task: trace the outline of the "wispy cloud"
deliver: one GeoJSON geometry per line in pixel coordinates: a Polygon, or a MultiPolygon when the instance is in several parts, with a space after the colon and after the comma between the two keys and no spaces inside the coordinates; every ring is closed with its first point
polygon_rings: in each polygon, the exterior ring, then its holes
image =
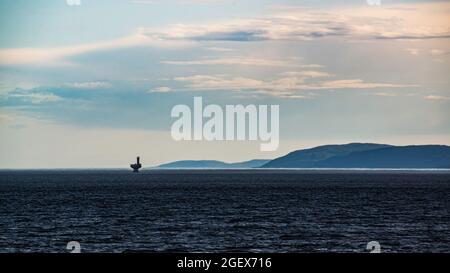
{"type": "Polygon", "coordinates": [[[231,52],[235,50],[231,48],[219,47],[206,47],[208,48],[204,48],[207,50],[219,52],[231,52]]]}
{"type": "Polygon", "coordinates": [[[412,55],[419,55],[420,51],[420,49],[414,48],[406,48],[405,51],[412,55]]]}
{"type": "Polygon", "coordinates": [[[428,100],[437,100],[446,101],[450,100],[450,97],[435,95],[430,95],[423,97],[428,100]]]}
{"type": "Polygon", "coordinates": [[[290,71],[281,73],[281,75],[286,77],[287,78],[299,78],[303,79],[310,78],[323,78],[330,77],[334,76],[334,75],[327,72],[310,70],[304,70],[302,71],[290,71]]]}
{"type": "Polygon", "coordinates": [[[432,49],[431,51],[430,49],[430,54],[433,56],[441,56],[445,55],[450,54],[450,51],[446,50],[438,49],[432,49]]]}
{"type": "Polygon", "coordinates": [[[134,46],[144,44],[150,40],[142,35],[134,35],[132,36],[112,41],[70,46],[67,47],[39,49],[35,48],[23,48],[1,49],[0,52],[0,65],[10,65],[33,64],[47,65],[66,64],[69,62],[63,62],[63,58],[92,51],[134,46]]]}
{"type": "Polygon", "coordinates": [[[75,56],[81,54],[98,51],[133,47],[146,46],[169,48],[177,48],[187,46],[189,43],[179,41],[175,43],[170,41],[165,41],[152,39],[138,31],[134,34],[123,38],[109,41],[90,43],[64,47],[52,48],[20,48],[0,49],[0,66],[30,65],[51,66],[71,65],[74,64],[67,60],[68,57],[75,56]]]}
{"type": "Polygon", "coordinates": [[[177,60],[162,61],[161,63],[165,64],[180,65],[237,65],[258,66],[262,66],[285,67],[300,67],[301,65],[291,60],[266,59],[255,58],[237,57],[232,57],[228,58],[207,59],[195,60],[187,60],[175,61],[177,60]]]}
{"type": "Polygon", "coordinates": [[[45,93],[27,92],[14,92],[10,94],[9,95],[10,98],[18,98],[32,103],[33,104],[39,104],[47,102],[55,102],[60,101],[63,99],[62,98],[54,94],[46,92],[45,93]]]}
{"type": "MultiPolygon", "coordinates": [[[[241,56],[232,57],[209,59],[185,60],[169,60],[161,61],[162,64],[178,65],[182,66],[203,65],[231,65],[254,66],[284,67],[297,68],[316,69],[323,68],[323,65],[315,64],[302,64],[296,59],[275,59],[253,58],[241,56]]],[[[318,73],[324,73],[322,72],[315,72],[318,73]]],[[[304,71],[300,73],[306,73],[304,71]]]]}
{"type": "Polygon", "coordinates": [[[345,89],[366,89],[389,88],[399,88],[412,87],[415,85],[384,83],[366,82],[360,79],[328,80],[312,80],[315,79],[320,79],[332,77],[334,75],[319,71],[300,71],[298,72],[287,72],[283,73],[277,78],[270,80],[263,80],[241,77],[235,77],[224,75],[197,75],[182,77],[177,77],[173,80],[185,83],[185,89],[192,90],[206,91],[208,90],[251,91],[258,92],[262,94],[269,94],[273,96],[300,98],[308,97],[301,93],[307,91],[345,89]]]}
{"type": "Polygon", "coordinates": [[[68,83],[64,84],[64,86],[77,89],[98,89],[111,88],[112,86],[111,84],[107,82],[95,81],[93,82],[78,82],[68,83]]]}
{"type": "Polygon", "coordinates": [[[374,95],[382,97],[397,97],[398,95],[394,93],[378,92],[379,93],[375,93],[374,95]]]}
{"type": "Polygon", "coordinates": [[[172,89],[170,87],[164,86],[160,86],[162,87],[158,87],[150,89],[146,92],[150,93],[166,93],[171,91],[172,89]]]}

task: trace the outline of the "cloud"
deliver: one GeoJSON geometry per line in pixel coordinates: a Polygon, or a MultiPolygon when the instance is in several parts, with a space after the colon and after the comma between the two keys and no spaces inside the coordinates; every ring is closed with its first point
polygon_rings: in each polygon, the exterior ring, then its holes
{"type": "Polygon", "coordinates": [[[95,81],[93,82],[80,82],[68,83],[63,86],[77,89],[100,89],[111,88],[112,86],[110,83],[106,82],[95,81]]]}
{"type": "Polygon", "coordinates": [[[405,51],[407,51],[409,54],[414,55],[419,55],[420,51],[420,49],[414,48],[406,48],[405,51]]]}
{"type": "Polygon", "coordinates": [[[351,79],[349,80],[342,80],[328,81],[315,84],[307,85],[302,88],[307,89],[315,90],[328,89],[364,89],[385,88],[395,88],[414,87],[414,85],[393,84],[389,83],[377,83],[365,82],[360,79],[351,79]]]}
{"type": "Polygon", "coordinates": [[[277,40],[304,40],[327,36],[341,36],[347,33],[346,26],[341,26],[339,22],[329,21],[323,22],[316,25],[301,20],[286,18],[269,17],[268,18],[236,20],[231,22],[204,24],[206,25],[190,25],[180,24],[174,25],[162,31],[159,29],[149,28],[143,29],[143,33],[152,38],[164,40],[175,40],[210,41],[244,41],[249,42],[254,41],[277,40]]]}
{"type": "Polygon", "coordinates": [[[327,72],[317,71],[308,70],[304,71],[290,71],[282,73],[283,76],[293,77],[306,78],[317,78],[330,77],[335,76],[327,72]]]}
{"type": "Polygon", "coordinates": [[[262,66],[285,67],[299,67],[300,65],[296,63],[289,60],[264,59],[256,58],[234,57],[229,58],[206,59],[198,60],[190,60],[176,61],[172,60],[160,62],[164,64],[179,65],[239,65],[258,66],[262,66]]]}
{"type": "Polygon", "coordinates": [[[96,98],[96,99],[105,94],[99,95],[100,93],[90,91],[92,90],[104,90],[111,91],[112,86],[110,83],[97,81],[92,82],[75,82],[52,86],[37,86],[29,88],[17,88],[9,90],[0,96],[0,103],[9,106],[30,106],[30,104],[39,104],[63,101],[68,102],[75,102],[80,106],[80,102],[87,99],[87,101],[96,98]]]}
{"type": "Polygon", "coordinates": [[[112,87],[111,83],[103,82],[74,82],[72,83],[66,83],[61,85],[55,86],[45,86],[47,87],[39,86],[34,86],[26,88],[16,88],[12,90],[8,90],[0,95],[0,101],[8,101],[15,105],[18,101],[14,99],[19,99],[19,102],[27,104],[29,103],[34,104],[38,104],[52,102],[56,102],[64,100],[74,99],[79,91],[84,90],[97,90],[108,89],[112,87]],[[71,95],[69,94],[73,91],[74,93],[71,95]]]}
{"type": "Polygon", "coordinates": [[[11,98],[16,98],[23,99],[23,100],[31,102],[33,104],[39,104],[49,102],[55,102],[60,101],[63,99],[62,98],[54,94],[46,92],[42,93],[37,93],[33,92],[27,93],[29,92],[20,92],[18,93],[13,93],[9,94],[10,99],[11,98]]]}
{"type": "MultiPolygon", "coordinates": [[[[346,8],[312,9],[288,7],[272,9],[269,15],[254,18],[236,19],[219,22],[207,22],[203,24],[178,24],[157,28],[141,27],[132,34],[119,39],[82,44],[63,47],[45,48],[12,48],[0,49],[0,66],[33,65],[68,65],[72,64],[66,57],[97,51],[123,48],[147,46],[165,48],[182,48],[211,41],[251,42],[256,41],[300,41],[334,37],[349,39],[443,39],[450,38],[450,30],[448,26],[448,12],[450,8],[450,3],[440,2],[433,3],[405,4],[396,6],[386,5],[377,8],[353,6],[346,8]]],[[[141,3],[150,3],[137,0],[141,3]]]]}
{"type": "Polygon", "coordinates": [[[446,55],[450,53],[450,51],[437,49],[432,49],[431,51],[430,49],[430,54],[433,56],[441,56],[446,55]]]}
{"type": "Polygon", "coordinates": [[[159,87],[151,89],[146,92],[150,93],[166,93],[171,91],[172,90],[171,88],[166,86],[161,86],[163,87],[159,87]]]}
{"type": "Polygon", "coordinates": [[[324,65],[314,64],[305,64],[303,65],[299,65],[303,68],[314,69],[322,68],[326,67],[324,65]]]}
{"type": "Polygon", "coordinates": [[[317,69],[325,67],[323,65],[315,64],[300,64],[297,58],[285,59],[275,59],[255,58],[240,56],[235,57],[231,57],[210,59],[186,60],[169,60],[161,61],[162,64],[177,65],[183,66],[202,65],[231,65],[254,66],[284,67],[299,68],[317,69]]]}
{"type": "Polygon", "coordinates": [[[208,48],[204,48],[207,50],[221,52],[231,52],[235,50],[231,48],[217,47],[206,47],[208,48]]]}
{"type": "Polygon", "coordinates": [[[142,33],[139,29],[135,34],[115,40],[63,47],[53,48],[14,48],[0,49],[0,66],[34,65],[45,66],[51,66],[74,65],[66,58],[73,56],[98,51],[110,50],[133,47],[146,46],[165,48],[176,48],[188,46],[189,43],[183,42],[179,42],[174,43],[170,41],[165,41],[152,39],[142,33]]]}
{"type": "Polygon", "coordinates": [[[144,44],[149,40],[146,36],[140,35],[134,35],[120,39],[106,42],[102,42],[71,46],[66,47],[37,49],[38,48],[24,48],[2,49],[0,51],[0,65],[11,65],[34,64],[46,65],[67,64],[67,62],[62,62],[63,58],[92,51],[110,49],[133,46],[144,44]]]}
{"type": "Polygon", "coordinates": [[[379,93],[375,93],[374,95],[384,97],[395,97],[398,95],[393,93],[377,92],[379,93]]]}
{"type": "Polygon", "coordinates": [[[317,71],[301,71],[297,72],[287,72],[280,74],[280,76],[271,80],[260,80],[242,77],[233,77],[225,75],[197,75],[182,77],[177,77],[173,80],[185,83],[185,89],[189,90],[210,91],[218,90],[241,91],[249,91],[264,94],[268,94],[280,97],[303,98],[308,97],[300,92],[319,90],[352,89],[366,89],[389,88],[395,88],[414,87],[414,85],[366,82],[360,79],[328,80],[316,80],[332,77],[329,73],[317,71]]]}
{"type": "Polygon", "coordinates": [[[428,100],[439,100],[443,101],[441,100],[445,101],[450,100],[450,97],[435,95],[430,95],[423,97],[428,100]]]}
{"type": "Polygon", "coordinates": [[[237,19],[229,21],[195,25],[177,24],[164,29],[158,28],[142,28],[144,34],[155,39],[168,40],[217,41],[240,41],[245,42],[271,40],[287,40],[291,41],[308,40],[329,37],[344,37],[348,39],[406,39],[410,40],[423,39],[443,39],[450,38],[450,30],[448,26],[448,17],[449,3],[437,2],[439,3],[413,4],[406,4],[399,6],[385,5],[379,8],[367,7],[358,7],[327,9],[322,10],[290,7],[283,9],[277,8],[275,14],[257,18],[245,19],[237,19]]]}
{"type": "Polygon", "coordinates": [[[241,77],[226,78],[222,76],[218,75],[193,75],[195,76],[179,77],[174,78],[175,81],[186,82],[188,88],[198,90],[230,90],[237,91],[247,89],[257,89],[261,88],[265,86],[265,82],[258,80],[241,77]]]}

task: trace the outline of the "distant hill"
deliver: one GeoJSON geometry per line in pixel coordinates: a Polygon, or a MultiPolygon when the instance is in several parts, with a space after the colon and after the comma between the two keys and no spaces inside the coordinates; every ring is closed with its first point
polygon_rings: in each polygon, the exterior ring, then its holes
{"type": "Polygon", "coordinates": [[[253,160],[235,163],[226,163],[228,166],[228,168],[258,168],[269,162],[271,160],[255,159],[253,160]]]}
{"type": "Polygon", "coordinates": [[[362,143],[350,143],[352,144],[336,145],[330,145],[320,146],[313,148],[301,150],[294,151],[286,155],[275,159],[269,162],[262,166],[264,168],[314,168],[318,166],[319,162],[333,157],[340,156],[344,156],[354,152],[366,151],[388,147],[391,145],[380,144],[362,143]]]}
{"type": "Polygon", "coordinates": [[[450,147],[443,145],[394,146],[381,144],[369,144],[354,143],[343,145],[331,145],[321,146],[310,149],[296,151],[282,157],[272,160],[261,167],[265,168],[448,168],[450,165],[450,147]]]}
{"type": "Polygon", "coordinates": [[[380,149],[352,153],[345,156],[341,156],[330,158],[319,163],[318,167],[347,168],[448,168],[450,165],[450,147],[442,145],[424,145],[420,146],[389,147],[380,149]]]}
{"type": "Polygon", "coordinates": [[[177,161],[160,165],[155,168],[163,168],[167,169],[174,168],[180,168],[193,169],[197,168],[202,169],[210,169],[233,168],[256,168],[260,167],[271,160],[264,160],[257,159],[248,161],[235,163],[226,163],[221,161],[209,160],[189,160],[177,161]]]}
{"type": "Polygon", "coordinates": [[[362,143],[351,143],[340,145],[326,145],[308,149],[294,151],[284,156],[271,160],[263,160],[257,159],[243,162],[233,163],[211,160],[191,160],[177,161],[160,165],[154,168],[171,169],[217,169],[264,168],[419,168],[450,168],[450,146],[440,145],[395,146],[384,144],[362,143]]]}

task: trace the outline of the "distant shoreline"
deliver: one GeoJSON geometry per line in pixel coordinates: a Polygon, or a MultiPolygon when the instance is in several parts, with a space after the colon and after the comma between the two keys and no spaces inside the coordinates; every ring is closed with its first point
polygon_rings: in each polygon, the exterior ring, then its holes
{"type": "MultiPolygon", "coordinates": [[[[310,172],[338,172],[342,171],[361,172],[394,172],[398,171],[415,172],[450,172],[450,168],[148,168],[140,171],[141,173],[158,172],[167,172],[190,171],[212,171],[216,172],[225,171],[243,171],[266,172],[310,172]]],[[[90,172],[98,171],[117,172],[132,172],[128,169],[124,168],[55,168],[51,169],[45,168],[28,168],[26,169],[0,169],[0,172],[9,172],[7,171],[16,172],[40,171],[57,172],[70,172],[72,171],[81,172],[85,171],[90,172]]]]}

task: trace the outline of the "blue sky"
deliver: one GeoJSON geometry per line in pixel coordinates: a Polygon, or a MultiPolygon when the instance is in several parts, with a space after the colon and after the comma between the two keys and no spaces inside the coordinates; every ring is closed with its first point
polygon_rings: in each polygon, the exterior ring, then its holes
{"type": "Polygon", "coordinates": [[[450,102],[449,85],[450,27],[449,23],[450,1],[382,1],[380,6],[369,6],[366,1],[305,1],[151,0],[121,1],[81,0],[80,6],[68,6],[65,0],[42,1],[4,1],[0,2],[0,168],[97,167],[122,167],[139,153],[147,166],[182,159],[212,159],[235,161],[257,158],[272,158],[296,149],[331,143],[362,142],[379,142],[403,145],[433,143],[450,144],[450,102]],[[203,96],[205,104],[280,104],[280,148],[276,152],[261,153],[257,143],[247,142],[175,142],[170,138],[171,110],[175,104],[192,104],[194,96],[203,96]]]}

